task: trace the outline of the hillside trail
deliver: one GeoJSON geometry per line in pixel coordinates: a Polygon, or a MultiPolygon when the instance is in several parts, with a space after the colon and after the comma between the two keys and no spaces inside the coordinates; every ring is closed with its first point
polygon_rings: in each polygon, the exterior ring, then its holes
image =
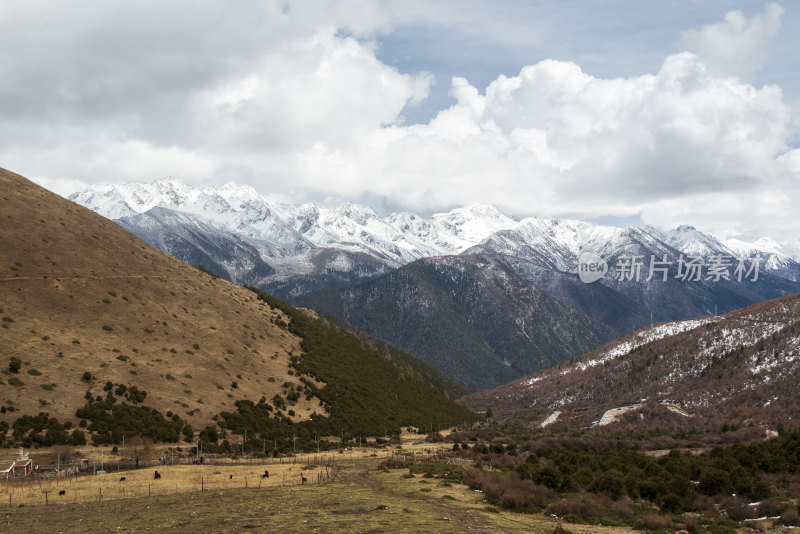
{"type": "Polygon", "coordinates": [[[159,278],[171,281],[193,281],[192,279],[183,277],[159,277],[152,274],[147,275],[143,274],[139,275],[132,274],[128,275],[114,275],[98,276],[94,275],[86,276],[75,276],[71,277],[57,276],[49,278],[45,276],[22,276],[6,277],[0,278],[0,282],[38,280],[68,280],[72,281],[89,280],[125,279],[138,279],[159,278]]]}
{"type": "Polygon", "coordinates": [[[341,472],[342,480],[365,487],[377,495],[385,496],[388,502],[420,501],[441,511],[442,517],[454,522],[463,532],[478,534],[496,534],[497,528],[486,524],[469,509],[454,503],[426,495],[402,492],[397,491],[385,486],[373,476],[375,472],[374,466],[355,465],[351,468],[341,472]]]}

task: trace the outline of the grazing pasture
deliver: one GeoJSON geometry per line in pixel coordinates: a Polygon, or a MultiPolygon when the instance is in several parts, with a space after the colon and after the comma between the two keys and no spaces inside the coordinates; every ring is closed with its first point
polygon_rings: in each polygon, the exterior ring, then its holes
{"type": "Polygon", "coordinates": [[[237,464],[233,463],[203,464],[161,465],[156,468],[109,472],[105,474],[46,479],[32,477],[25,479],[0,482],[0,506],[70,504],[194,492],[300,484],[304,478],[310,483],[315,484],[326,480],[332,475],[339,455],[303,455],[281,463],[276,460],[267,462],[237,464]],[[264,477],[265,471],[269,471],[269,477],[264,477]]]}
{"type": "MultiPolygon", "coordinates": [[[[445,484],[441,480],[407,476],[408,469],[379,470],[380,458],[356,457],[341,461],[342,468],[334,480],[324,484],[300,484],[299,470],[304,464],[269,464],[270,480],[283,478],[283,472],[290,473],[285,486],[262,483],[261,488],[223,488],[231,473],[234,481],[246,472],[224,470],[217,476],[214,489],[201,492],[173,494],[166,490],[166,484],[181,471],[165,467],[163,473],[164,493],[156,496],[45,506],[0,506],[0,531],[35,533],[68,532],[137,532],[144,531],[186,533],[209,532],[281,532],[290,533],[323,532],[411,532],[425,534],[472,532],[477,533],[520,533],[551,534],[558,523],[551,518],[538,515],[489,510],[481,495],[460,484],[445,484]]],[[[573,533],[629,534],[635,531],[627,528],[584,525],[567,525],[573,533]]],[[[253,467],[254,482],[264,472],[253,467]]],[[[143,471],[152,478],[152,469],[143,471]]],[[[142,479],[140,483],[147,484],[150,479],[142,479]]]]}

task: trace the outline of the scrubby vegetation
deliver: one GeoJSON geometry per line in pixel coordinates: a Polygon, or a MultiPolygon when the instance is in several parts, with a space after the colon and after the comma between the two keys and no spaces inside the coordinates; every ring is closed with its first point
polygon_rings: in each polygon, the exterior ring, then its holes
{"type": "Polygon", "coordinates": [[[659,438],[623,439],[591,432],[532,432],[518,426],[490,424],[455,432],[442,439],[453,443],[452,449],[464,459],[463,463],[448,465],[448,478],[457,477],[474,489],[482,491],[490,505],[522,512],[553,514],[571,523],[633,526],[645,530],[684,528],[695,533],[702,524],[713,532],[724,531],[744,520],[759,517],[780,517],[779,523],[799,526],[797,500],[800,495],[800,429],[781,429],[780,437],[706,448],[683,447],[657,454],[646,450],[657,444],[659,438]]]}
{"type": "Polygon", "coordinates": [[[178,442],[185,424],[183,420],[176,414],[166,417],[156,410],[142,406],[133,406],[123,402],[118,404],[113,402],[113,398],[109,395],[105,400],[90,402],[78,410],[76,415],[80,418],[90,421],[86,428],[93,433],[92,440],[96,445],[121,443],[123,438],[136,436],[149,438],[155,442],[178,442]]]}
{"type": "MultiPolygon", "coordinates": [[[[8,446],[12,445],[26,447],[60,445],[86,445],[85,433],[79,429],[73,429],[70,423],[63,424],[42,411],[37,416],[25,415],[19,418],[11,425],[12,433],[11,438],[4,444],[8,446]]],[[[0,421],[0,437],[5,436],[9,428],[7,423],[0,421]]]]}
{"type": "Polygon", "coordinates": [[[451,425],[477,420],[477,415],[451,401],[443,391],[435,389],[421,379],[413,369],[399,364],[376,350],[362,338],[314,318],[259,290],[253,289],[260,299],[287,315],[291,320],[282,326],[302,339],[303,354],[290,356],[290,363],[303,385],[292,385],[284,396],[276,395],[269,404],[265,398],[256,404],[248,399],[236,402],[237,412],[220,413],[220,426],[237,434],[249,433],[271,441],[296,436],[309,441],[314,436],[349,434],[367,436],[380,436],[399,433],[401,426],[451,425]],[[302,395],[320,400],[327,414],[315,414],[305,421],[293,423],[285,409],[302,395]],[[312,377],[326,384],[322,389],[306,377],[312,377]]]}

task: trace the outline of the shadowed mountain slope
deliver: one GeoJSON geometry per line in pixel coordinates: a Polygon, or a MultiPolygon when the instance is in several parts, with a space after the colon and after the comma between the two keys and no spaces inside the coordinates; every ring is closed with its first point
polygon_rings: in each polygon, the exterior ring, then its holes
{"type": "Polygon", "coordinates": [[[612,338],[610,330],[582,313],[560,303],[504,266],[477,256],[452,256],[419,260],[382,277],[351,288],[318,292],[297,297],[296,302],[334,315],[368,333],[398,346],[422,359],[472,391],[494,386],[511,378],[571,357],[612,338]]]}
{"type": "Polygon", "coordinates": [[[491,406],[496,413],[526,412],[544,414],[559,410],[598,418],[605,410],[646,400],[681,406],[689,415],[718,416],[740,421],[783,422],[800,417],[800,400],[796,394],[800,389],[800,294],[761,303],[723,315],[659,324],[624,337],[581,356],[493,389],[466,397],[467,406],[479,411],[491,406]]]}

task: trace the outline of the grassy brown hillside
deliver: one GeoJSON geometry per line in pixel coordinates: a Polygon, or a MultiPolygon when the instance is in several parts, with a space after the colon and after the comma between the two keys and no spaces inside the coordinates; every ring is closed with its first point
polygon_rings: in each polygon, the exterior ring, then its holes
{"type": "MultiPolygon", "coordinates": [[[[22,361],[20,372],[0,375],[0,401],[25,413],[44,411],[61,420],[75,420],[75,409],[84,403],[86,391],[103,396],[106,380],[147,391],[146,404],[163,412],[174,411],[197,427],[238,398],[270,398],[281,391],[281,384],[292,379],[288,354],[299,351],[299,339],[277,325],[286,321],[283,313],[256,299],[252,292],[220,279],[216,279],[149,246],[119,226],[8,171],[0,170],[0,307],[3,320],[0,332],[0,367],[7,372],[10,358],[15,357],[22,361]],[[89,381],[81,379],[87,371],[92,377],[89,381]]],[[[319,400],[307,401],[302,397],[295,411],[299,419],[319,408],[319,400]]],[[[0,418],[10,422],[20,414],[6,410],[0,418]]]]}
{"type": "MultiPolygon", "coordinates": [[[[422,362],[409,363],[407,355],[391,354],[353,333],[347,333],[264,294],[223,281],[151,248],[123,228],[8,171],[0,170],[0,399],[0,423],[12,425],[22,416],[45,412],[63,423],[82,424],[106,437],[103,442],[117,443],[123,435],[141,435],[141,428],[161,425],[157,440],[180,432],[184,421],[199,430],[213,421],[231,432],[257,431],[263,438],[348,431],[365,434],[397,429],[404,424],[450,423],[475,419],[475,415],[449,400],[464,391],[422,362]],[[152,419],[139,406],[157,410],[175,423],[152,419]],[[124,404],[140,409],[130,413],[124,404]]],[[[47,421],[27,421],[25,427],[41,434],[51,426],[47,421]]]]}

